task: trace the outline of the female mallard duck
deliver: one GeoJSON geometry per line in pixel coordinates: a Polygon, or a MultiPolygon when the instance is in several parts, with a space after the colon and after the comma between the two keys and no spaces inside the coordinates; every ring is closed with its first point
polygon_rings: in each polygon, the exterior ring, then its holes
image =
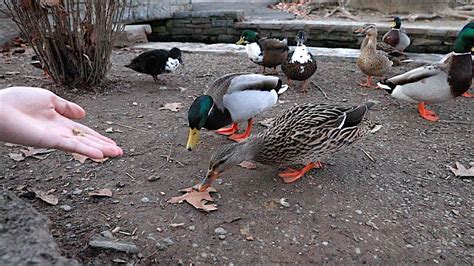
{"type": "Polygon", "coordinates": [[[282,40],[271,38],[259,38],[257,33],[253,31],[249,30],[244,30],[239,40],[236,44],[241,45],[245,44],[247,54],[251,61],[259,65],[263,66],[263,73],[265,73],[265,67],[273,67],[275,71],[277,66],[282,64],[286,60],[288,53],[288,45],[286,39],[282,40]]]}
{"type": "Polygon", "coordinates": [[[282,84],[282,80],[277,77],[254,74],[240,74],[230,74],[220,77],[211,84],[205,95],[199,96],[192,104],[188,112],[189,128],[190,127],[187,145],[187,150],[192,150],[196,145],[199,139],[199,130],[203,127],[210,130],[221,129],[216,132],[225,135],[231,135],[229,139],[239,142],[248,139],[253,124],[252,118],[276,104],[279,96],[281,94],[287,90],[288,86],[282,84]],[[246,131],[242,134],[234,134],[238,130],[237,123],[248,121],[246,131]],[[221,128],[230,124],[233,125],[229,128],[221,128]]]}
{"type": "Polygon", "coordinates": [[[395,17],[393,22],[392,27],[383,37],[383,42],[395,48],[399,51],[403,52],[410,44],[410,39],[404,30],[400,28],[401,26],[401,20],[399,17],[395,17]]]}
{"type": "Polygon", "coordinates": [[[207,174],[202,180],[198,190],[203,191],[210,186],[213,180],[217,179],[222,172],[244,160],[251,160],[265,164],[307,164],[300,170],[289,169],[278,174],[286,184],[296,181],[313,168],[322,167],[318,160],[322,157],[338,150],[350,144],[368,134],[377,130],[380,126],[374,124],[366,118],[367,111],[374,105],[369,102],[358,106],[350,106],[346,107],[312,103],[297,105],[291,108],[275,120],[272,126],[259,134],[242,143],[236,143],[219,148],[212,156],[207,174]]]}
{"type": "Polygon", "coordinates": [[[304,81],[302,88],[302,92],[305,93],[308,81],[310,77],[314,74],[317,69],[316,59],[308,50],[304,43],[306,40],[306,36],[304,31],[299,31],[296,37],[296,41],[297,45],[294,51],[289,53],[286,61],[282,65],[282,70],[285,74],[287,76],[289,85],[291,86],[291,80],[304,81]]]}
{"type": "Polygon", "coordinates": [[[372,83],[372,76],[381,76],[385,75],[393,64],[384,52],[376,49],[377,41],[377,30],[374,24],[365,24],[364,27],[356,30],[355,33],[362,33],[366,35],[364,40],[361,46],[361,54],[357,60],[357,64],[361,71],[367,75],[367,82],[359,84],[360,86],[367,87],[373,86],[372,83]]]}
{"type": "Polygon", "coordinates": [[[418,110],[421,116],[430,121],[437,121],[439,118],[435,113],[425,108],[425,102],[432,103],[439,103],[444,102],[461,95],[467,91],[470,87],[472,82],[472,65],[471,50],[474,44],[474,23],[468,23],[460,32],[454,44],[454,52],[450,59],[442,63],[424,66],[412,70],[405,73],[382,81],[378,83],[379,87],[383,88],[395,98],[407,101],[413,103],[419,103],[418,110]]]}
{"type": "Polygon", "coordinates": [[[138,72],[147,74],[151,75],[156,83],[158,80],[158,75],[163,73],[167,73],[175,71],[179,66],[181,64],[183,64],[181,56],[181,50],[175,47],[169,51],[161,49],[158,49],[142,53],[133,59],[130,64],[124,66],[138,72]]]}

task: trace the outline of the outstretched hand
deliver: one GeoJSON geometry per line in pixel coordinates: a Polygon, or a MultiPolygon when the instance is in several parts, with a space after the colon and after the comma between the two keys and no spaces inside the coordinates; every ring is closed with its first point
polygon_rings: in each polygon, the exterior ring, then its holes
{"type": "Polygon", "coordinates": [[[106,157],[112,157],[121,156],[123,153],[120,147],[118,147],[114,141],[100,134],[88,127],[71,120],[72,119],[82,119],[86,114],[83,108],[76,104],[68,101],[47,90],[33,87],[12,87],[0,90],[0,141],[43,148],[54,148],[68,152],[80,153],[91,158],[98,159],[106,157]]]}

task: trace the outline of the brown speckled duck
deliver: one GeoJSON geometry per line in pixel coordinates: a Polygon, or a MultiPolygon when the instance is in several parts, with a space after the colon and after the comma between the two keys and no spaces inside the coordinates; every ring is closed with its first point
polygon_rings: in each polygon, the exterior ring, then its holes
{"type": "Polygon", "coordinates": [[[406,33],[402,28],[401,30],[401,20],[399,17],[395,17],[393,23],[392,28],[384,35],[382,39],[384,43],[388,44],[393,47],[402,52],[410,45],[411,41],[410,39],[406,33]]]}
{"type": "Polygon", "coordinates": [[[224,146],[220,148],[212,155],[207,174],[202,180],[198,189],[203,191],[226,170],[244,160],[253,160],[260,163],[276,165],[281,164],[306,164],[304,168],[297,170],[290,168],[279,174],[285,183],[290,183],[297,180],[310,170],[321,166],[318,160],[348,145],[371,133],[376,131],[381,127],[367,120],[366,115],[373,103],[369,102],[358,106],[338,106],[312,103],[296,105],[285,112],[277,118],[269,128],[257,135],[244,142],[224,146]]]}
{"type": "Polygon", "coordinates": [[[265,73],[265,68],[268,67],[274,68],[275,72],[277,66],[282,64],[286,60],[288,53],[288,45],[286,39],[282,40],[271,38],[260,38],[256,32],[249,30],[244,30],[239,40],[236,44],[243,45],[245,44],[247,54],[251,61],[263,67],[263,73],[265,73]]]}
{"type": "Polygon", "coordinates": [[[306,35],[304,31],[299,31],[296,37],[296,41],[297,45],[295,48],[295,50],[289,53],[286,61],[282,65],[282,70],[288,78],[288,83],[291,87],[291,80],[304,81],[302,88],[302,92],[305,93],[309,79],[317,70],[317,64],[316,59],[308,50],[304,43],[306,40],[306,35]]]}
{"type": "Polygon", "coordinates": [[[386,53],[382,51],[376,49],[377,41],[377,30],[374,24],[367,24],[362,28],[360,28],[355,31],[355,33],[360,33],[365,34],[365,38],[361,45],[361,54],[357,60],[357,64],[361,71],[367,75],[367,82],[359,84],[360,86],[367,87],[375,86],[372,83],[372,76],[376,76],[380,77],[386,74],[390,68],[394,64],[389,59],[386,53]]]}
{"type": "Polygon", "coordinates": [[[460,32],[454,44],[454,53],[446,60],[441,63],[429,65],[417,68],[400,75],[384,80],[378,83],[379,87],[383,88],[395,98],[418,104],[418,111],[424,119],[435,122],[440,118],[432,111],[425,108],[425,103],[439,103],[444,102],[464,94],[470,87],[472,83],[472,63],[471,50],[474,44],[474,23],[467,23],[460,32]]]}

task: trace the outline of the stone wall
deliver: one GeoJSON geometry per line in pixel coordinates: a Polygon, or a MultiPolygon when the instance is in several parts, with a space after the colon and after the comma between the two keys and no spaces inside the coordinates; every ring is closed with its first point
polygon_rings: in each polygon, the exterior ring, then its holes
{"type": "Polygon", "coordinates": [[[133,23],[140,22],[171,18],[175,12],[188,11],[192,9],[191,0],[132,0],[129,12],[126,12],[127,17],[125,20],[133,23]]]}
{"type": "Polygon", "coordinates": [[[225,11],[194,11],[178,12],[174,14],[173,19],[163,20],[152,22],[152,33],[149,37],[149,41],[175,41],[198,42],[210,43],[221,42],[228,43],[237,41],[240,35],[240,31],[235,28],[235,24],[243,20],[244,11],[223,10],[225,11]]]}
{"type": "Polygon", "coordinates": [[[11,19],[7,13],[7,9],[3,1],[0,1],[0,45],[6,42],[19,35],[18,32],[16,25],[11,19]]]}

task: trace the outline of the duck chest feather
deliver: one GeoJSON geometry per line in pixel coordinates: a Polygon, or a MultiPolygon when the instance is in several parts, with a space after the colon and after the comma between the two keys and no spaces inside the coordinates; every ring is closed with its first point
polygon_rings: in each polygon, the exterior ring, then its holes
{"type": "Polygon", "coordinates": [[[461,95],[469,89],[472,83],[472,64],[471,53],[466,53],[464,54],[455,54],[452,59],[448,72],[448,81],[452,95],[456,97],[461,95]]]}

